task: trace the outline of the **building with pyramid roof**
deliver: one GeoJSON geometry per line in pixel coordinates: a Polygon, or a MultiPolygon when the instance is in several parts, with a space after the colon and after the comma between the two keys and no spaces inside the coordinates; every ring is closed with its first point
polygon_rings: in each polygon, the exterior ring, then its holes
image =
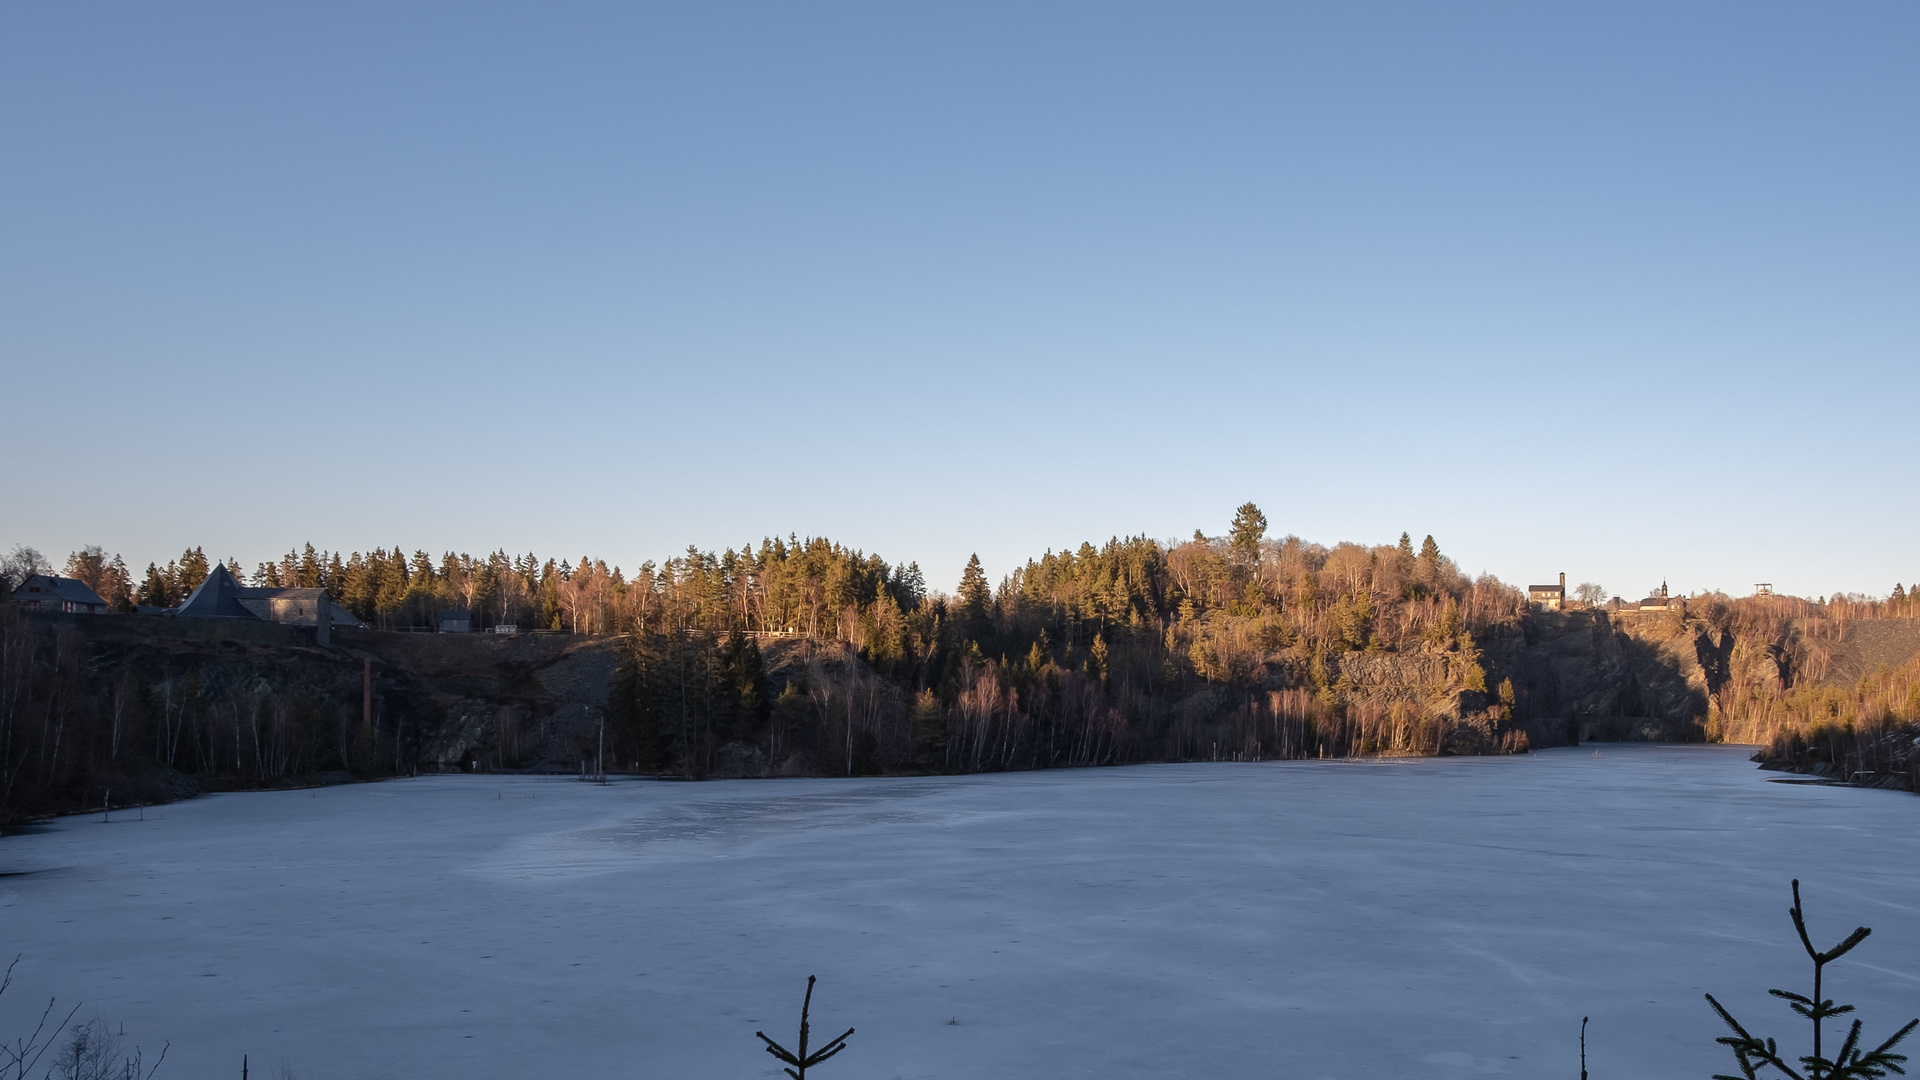
{"type": "Polygon", "coordinates": [[[357,627],[361,624],[350,612],[336,603],[320,588],[260,588],[241,586],[224,564],[216,564],[206,578],[172,613],[177,618],[210,618],[245,619],[315,627],[319,644],[328,644],[331,628],[335,626],[357,627]]]}

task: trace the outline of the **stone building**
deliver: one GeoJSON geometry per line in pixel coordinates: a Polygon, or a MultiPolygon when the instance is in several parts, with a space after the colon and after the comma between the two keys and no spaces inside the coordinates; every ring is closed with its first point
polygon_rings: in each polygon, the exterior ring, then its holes
{"type": "Polygon", "coordinates": [[[350,612],[331,600],[323,588],[257,588],[241,586],[223,564],[216,564],[206,579],[173,613],[174,617],[252,619],[291,625],[315,627],[319,643],[326,644],[333,626],[358,627],[360,623],[350,612]]]}
{"type": "Polygon", "coordinates": [[[1559,584],[1529,585],[1528,596],[1530,604],[1538,610],[1557,611],[1565,610],[1566,604],[1566,576],[1563,571],[1559,576],[1559,584]]]}

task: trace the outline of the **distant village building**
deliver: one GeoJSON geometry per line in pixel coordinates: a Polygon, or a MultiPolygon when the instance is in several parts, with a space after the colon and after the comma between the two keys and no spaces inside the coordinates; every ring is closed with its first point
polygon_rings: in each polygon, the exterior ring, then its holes
{"type": "Polygon", "coordinates": [[[1653,594],[1641,600],[1638,605],[1639,610],[1650,611],[1665,610],[1674,605],[1669,596],[1667,583],[1663,581],[1658,590],[1653,594]]]}
{"type": "Polygon", "coordinates": [[[1755,583],[1755,597],[1768,597],[1774,595],[1771,583],[1755,583]]]}
{"type": "Polygon", "coordinates": [[[438,632],[443,633],[469,633],[471,629],[471,612],[462,610],[447,610],[440,613],[438,621],[438,632]]]}
{"type": "Polygon", "coordinates": [[[173,613],[177,618],[219,618],[248,619],[292,625],[316,627],[318,641],[326,645],[332,626],[358,627],[360,623],[350,612],[336,603],[320,588],[256,588],[241,586],[223,564],[216,564],[206,579],[173,613]]]}
{"type": "Polygon", "coordinates": [[[1529,601],[1537,610],[1560,611],[1566,607],[1566,574],[1561,572],[1558,585],[1530,585],[1528,591],[1529,601]]]}
{"type": "Polygon", "coordinates": [[[12,598],[23,610],[85,614],[111,614],[111,606],[85,584],[75,579],[52,575],[34,574],[13,591],[12,598]]]}

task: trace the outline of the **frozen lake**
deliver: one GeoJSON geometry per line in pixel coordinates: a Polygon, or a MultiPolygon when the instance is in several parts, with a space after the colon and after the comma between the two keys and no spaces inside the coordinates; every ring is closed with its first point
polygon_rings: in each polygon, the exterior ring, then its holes
{"type": "Polygon", "coordinates": [[[503,777],[442,777],[297,792],[215,796],[152,811],[146,821],[73,818],[0,844],[0,950],[26,954],[0,1010],[1,1037],[53,993],[124,1027],[149,1052],[173,1042],[161,1079],[237,1076],[242,1053],[310,1080],[382,1077],[750,1077],[779,1074],[754,1029],[790,1043],[806,975],[819,974],[815,1030],[859,1030],[819,1077],[1575,1077],[1582,1014],[1595,1079],[1730,1072],[1703,989],[1800,1053],[1801,1031],[1764,989],[1803,986],[1807,969],[1786,916],[1789,877],[1801,876],[1819,946],[1865,922],[1875,935],[1832,970],[1833,996],[1857,1003],[1873,1037],[1920,1013],[1920,800],[1908,794],[1767,783],[1738,748],[1585,747],[1494,759],[1158,766],[938,779],[579,783],[503,777]]]}

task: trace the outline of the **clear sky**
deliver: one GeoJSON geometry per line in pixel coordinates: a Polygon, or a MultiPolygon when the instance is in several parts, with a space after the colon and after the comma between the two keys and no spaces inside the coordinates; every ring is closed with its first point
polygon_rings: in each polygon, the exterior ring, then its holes
{"type": "Polygon", "coordinates": [[[252,564],[298,545],[588,553],[625,565],[794,531],[917,562],[947,589],[973,550],[996,579],[1031,555],[1117,534],[1221,534],[1236,504],[1257,501],[1278,533],[1379,543],[1429,533],[1466,568],[1524,584],[1562,572],[1637,597],[1651,587],[1881,592],[1920,576],[1914,472],[1920,390],[1920,8],[1910,4],[727,4],[678,5],[16,4],[0,7],[0,373],[1,545],[32,544],[55,558],[94,542],[142,567],[193,545],[252,564]]]}

